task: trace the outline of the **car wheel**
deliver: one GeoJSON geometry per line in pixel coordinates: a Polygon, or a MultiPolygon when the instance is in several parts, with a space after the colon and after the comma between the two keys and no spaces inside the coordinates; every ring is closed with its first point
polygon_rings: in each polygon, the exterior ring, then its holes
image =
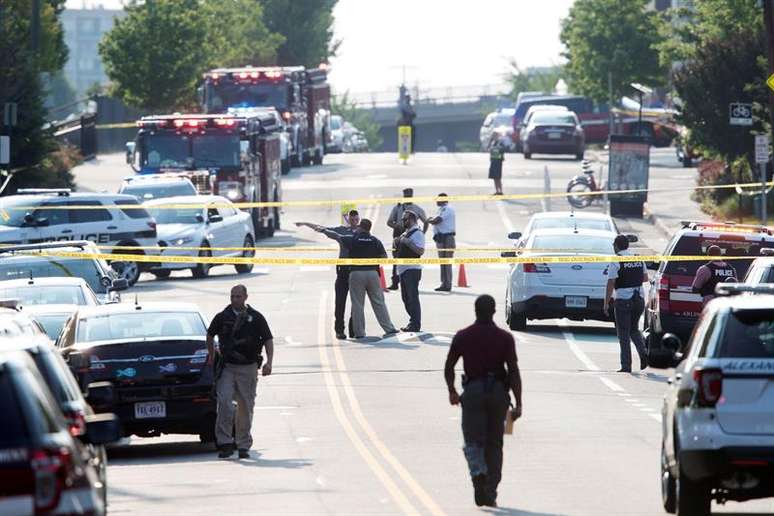
{"type": "Polygon", "coordinates": [[[674,478],[668,468],[665,450],[662,443],[661,458],[661,488],[662,502],[664,509],[667,513],[674,514],[676,511],[676,483],[674,478]]]}
{"type": "MultiPolygon", "coordinates": [[[[567,200],[570,205],[577,209],[581,209],[589,206],[594,199],[594,197],[590,195],[568,195],[567,200]]],[[[575,180],[568,183],[567,193],[572,194],[574,193],[581,194],[593,191],[590,186],[586,181],[579,180],[575,180]]]]}
{"type": "Polygon", "coordinates": [[[514,331],[522,331],[526,330],[527,323],[527,319],[526,314],[522,313],[518,313],[511,309],[510,314],[508,321],[509,328],[514,331]]]}
{"type": "Polygon", "coordinates": [[[171,274],[171,270],[160,269],[162,270],[158,270],[152,271],[152,273],[156,278],[157,279],[165,279],[169,278],[171,274]]]}
{"type": "MultiPolygon", "coordinates": [[[[248,235],[245,238],[243,245],[244,249],[243,250],[242,257],[247,258],[252,258],[255,254],[254,249],[249,249],[254,247],[254,242],[252,236],[248,235]]],[[[255,264],[250,263],[248,264],[239,264],[235,265],[236,272],[239,274],[245,274],[251,272],[255,264]]]]}
{"type": "MultiPolygon", "coordinates": [[[[209,274],[211,266],[209,263],[198,263],[192,270],[193,277],[197,279],[206,278],[209,274]]],[[[198,256],[201,257],[212,257],[212,252],[208,249],[200,249],[198,256]]],[[[211,245],[206,241],[201,244],[201,247],[208,247],[211,245]]]]}
{"type": "Polygon", "coordinates": [[[676,480],[676,514],[679,516],[702,516],[710,514],[711,496],[711,491],[709,485],[703,482],[696,482],[689,480],[681,470],[680,474],[676,480]]]}
{"type": "Polygon", "coordinates": [[[130,287],[138,281],[140,275],[140,268],[138,262],[125,262],[119,261],[117,262],[111,262],[111,268],[115,271],[119,278],[125,279],[130,287]]]}

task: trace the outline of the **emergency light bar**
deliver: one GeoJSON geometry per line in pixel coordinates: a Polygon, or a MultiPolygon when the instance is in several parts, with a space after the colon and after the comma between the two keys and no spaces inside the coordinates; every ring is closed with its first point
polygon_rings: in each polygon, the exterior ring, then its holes
{"type": "Polygon", "coordinates": [[[158,129],[168,128],[185,129],[192,129],[209,127],[234,128],[245,120],[239,117],[219,116],[216,118],[195,118],[183,116],[179,118],[143,118],[137,122],[137,126],[141,128],[158,129]]]}
{"type": "Polygon", "coordinates": [[[716,230],[720,232],[753,233],[762,233],[771,234],[771,230],[768,226],[753,225],[737,224],[733,222],[718,223],[710,222],[700,222],[683,220],[680,225],[684,228],[688,228],[696,230],[704,229],[709,230],[716,230]]]}
{"type": "Polygon", "coordinates": [[[754,284],[732,283],[720,283],[716,285],[715,294],[719,296],[728,296],[737,295],[745,293],[760,294],[774,294],[774,284],[754,284]]]}

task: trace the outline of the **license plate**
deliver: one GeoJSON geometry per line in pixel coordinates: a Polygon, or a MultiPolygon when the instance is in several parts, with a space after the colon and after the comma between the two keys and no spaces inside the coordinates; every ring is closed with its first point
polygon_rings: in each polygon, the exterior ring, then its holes
{"type": "Polygon", "coordinates": [[[135,403],[134,407],[135,411],[135,419],[154,418],[166,418],[166,403],[162,401],[160,402],[143,402],[135,403]]]}
{"type": "Polygon", "coordinates": [[[549,139],[559,139],[562,137],[562,133],[560,132],[550,132],[548,133],[547,134],[549,139]]]}
{"type": "Polygon", "coordinates": [[[584,296],[565,296],[565,306],[569,308],[587,308],[588,298],[584,296]]]}

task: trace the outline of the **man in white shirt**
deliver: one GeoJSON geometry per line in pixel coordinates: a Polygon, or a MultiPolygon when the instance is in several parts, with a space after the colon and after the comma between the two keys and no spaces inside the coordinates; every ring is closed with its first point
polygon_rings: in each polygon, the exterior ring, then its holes
{"type": "MultiPolygon", "coordinates": [[[[449,205],[447,200],[438,200],[437,205],[439,208],[438,214],[434,217],[427,219],[427,222],[432,225],[434,234],[433,238],[436,243],[439,258],[453,258],[454,254],[453,250],[456,246],[456,216],[454,208],[449,205]]],[[[443,292],[450,292],[452,288],[452,265],[441,265],[441,285],[434,291],[443,292]]],[[[447,193],[440,193],[438,197],[447,198],[447,193]]]]}
{"type": "MultiPolygon", "coordinates": [[[[421,264],[402,264],[397,266],[397,273],[399,277],[401,293],[405,308],[409,316],[409,324],[400,330],[407,332],[419,332],[421,328],[421,309],[418,286],[421,279],[422,268],[421,264]]],[[[418,216],[413,211],[404,210],[402,221],[405,232],[395,239],[394,246],[397,258],[419,259],[424,253],[425,249],[424,233],[417,224],[418,216]]]]}

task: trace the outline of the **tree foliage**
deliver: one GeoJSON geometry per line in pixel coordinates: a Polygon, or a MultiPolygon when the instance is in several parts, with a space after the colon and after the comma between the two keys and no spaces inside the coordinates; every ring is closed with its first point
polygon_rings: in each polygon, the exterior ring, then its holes
{"type": "Polygon", "coordinates": [[[338,43],[333,41],[333,10],[338,0],[262,0],[266,25],[270,30],[283,36],[285,40],[278,50],[278,64],[285,66],[298,65],[310,67],[316,67],[321,63],[325,63],[335,53],[338,43]]]}
{"type": "Polygon", "coordinates": [[[564,71],[562,66],[554,66],[546,68],[520,68],[518,64],[515,60],[511,60],[509,64],[510,68],[506,75],[506,80],[510,85],[509,97],[515,100],[519,93],[530,91],[536,91],[548,94],[554,91],[557,83],[563,76],[564,71]]]}
{"type": "Polygon", "coordinates": [[[383,143],[383,138],[381,137],[379,125],[375,122],[371,113],[366,109],[359,108],[354,102],[349,99],[348,91],[340,95],[334,95],[331,100],[331,110],[332,114],[341,116],[344,120],[349,122],[357,128],[362,131],[366,138],[370,150],[374,150],[380,148],[383,143]]]}
{"type": "Polygon", "coordinates": [[[565,68],[570,88],[576,93],[588,96],[600,102],[608,100],[608,73],[612,71],[612,83],[613,97],[618,98],[631,93],[630,83],[637,82],[652,86],[662,85],[665,81],[666,69],[659,60],[657,46],[663,39],[658,30],[660,23],[659,14],[646,10],[647,0],[576,0],[567,18],[563,20],[560,38],[566,49],[563,55],[568,61],[565,68]]]}

